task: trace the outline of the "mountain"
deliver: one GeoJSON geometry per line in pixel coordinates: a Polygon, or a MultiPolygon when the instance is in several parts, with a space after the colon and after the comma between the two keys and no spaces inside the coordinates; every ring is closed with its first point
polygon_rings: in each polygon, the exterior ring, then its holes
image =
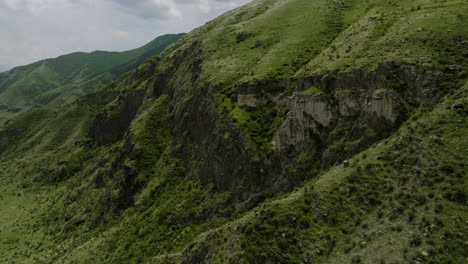
{"type": "Polygon", "coordinates": [[[162,36],[139,48],[122,52],[115,52],[97,51],[90,53],[79,52],[41,61],[28,65],[15,68],[7,72],[0,73],[0,125],[7,120],[33,108],[44,107],[59,107],[72,102],[84,95],[94,92],[113,81],[122,74],[135,68],[149,58],[160,53],[171,44],[183,36],[183,34],[171,34],[162,36]]]}
{"type": "Polygon", "coordinates": [[[247,5],[226,13],[183,37],[163,52],[99,91],[84,96],[58,110],[47,108],[35,109],[8,122],[0,132],[0,262],[41,263],[464,263],[468,257],[466,246],[468,212],[467,207],[468,93],[467,2],[459,0],[375,0],[255,0],[247,5]]]}

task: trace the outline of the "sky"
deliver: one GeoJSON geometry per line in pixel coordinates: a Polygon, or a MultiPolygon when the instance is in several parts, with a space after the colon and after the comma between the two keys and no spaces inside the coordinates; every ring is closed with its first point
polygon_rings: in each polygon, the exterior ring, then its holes
{"type": "Polygon", "coordinates": [[[96,50],[121,51],[136,48],[149,42],[158,36],[170,33],[188,32],[227,11],[247,3],[252,0],[0,0],[0,72],[13,67],[29,64],[36,61],[78,51],[90,52],[96,50]]]}

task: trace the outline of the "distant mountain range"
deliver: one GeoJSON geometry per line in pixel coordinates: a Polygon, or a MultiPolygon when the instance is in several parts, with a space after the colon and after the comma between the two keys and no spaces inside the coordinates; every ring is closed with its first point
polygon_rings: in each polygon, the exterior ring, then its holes
{"type": "MultiPolygon", "coordinates": [[[[157,55],[185,34],[170,34],[158,37],[149,43],[139,48],[122,52],[95,51],[90,53],[78,52],[51,59],[44,60],[28,65],[15,68],[6,72],[0,73],[0,125],[9,119],[32,108],[43,107],[58,107],[73,102],[82,96],[96,91],[105,86],[122,74],[137,67],[153,55],[157,55]]],[[[0,70],[9,68],[0,65],[0,70]]]]}

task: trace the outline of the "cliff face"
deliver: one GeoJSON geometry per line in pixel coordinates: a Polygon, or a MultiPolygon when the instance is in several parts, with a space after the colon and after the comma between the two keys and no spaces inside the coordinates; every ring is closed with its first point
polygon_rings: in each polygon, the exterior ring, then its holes
{"type": "Polygon", "coordinates": [[[273,138],[273,144],[276,150],[282,153],[294,148],[300,151],[309,148],[314,149],[325,167],[332,165],[366,148],[377,141],[388,136],[405,120],[411,104],[429,104],[434,102],[439,94],[443,93],[443,89],[440,85],[442,79],[430,71],[418,72],[408,66],[391,63],[383,63],[373,72],[367,72],[360,70],[342,73],[330,73],[326,75],[315,75],[282,81],[276,84],[275,92],[263,93],[251,93],[257,91],[267,90],[270,86],[263,83],[242,85],[237,96],[237,102],[240,107],[261,108],[267,105],[277,108],[288,108],[288,113],[284,122],[277,130],[273,138]],[[340,149],[340,154],[336,156],[328,151],[336,143],[344,140],[350,143],[340,149]]]}
{"type": "MultiPolygon", "coordinates": [[[[221,86],[206,83],[200,80],[204,49],[200,43],[194,41],[189,48],[175,55],[171,66],[161,71],[157,70],[161,62],[152,65],[147,72],[140,70],[130,75],[121,92],[114,92],[107,98],[108,104],[93,122],[88,134],[97,145],[106,145],[123,139],[129,144],[133,144],[129,130],[132,122],[145,111],[140,108],[146,101],[166,94],[170,96],[170,107],[171,155],[182,162],[187,178],[212,187],[219,191],[229,191],[232,195],[230,205],[238,206],[258,201],[266,190],[286,190],[300,183],[304,176],[288,174],[291,167],[297,166],[295,159],[303,153],[310,155],[310,160],[318,160],[322,169],[338,164],[392,134],[406,119],[409,113],[417,106],[430,104],[443,93],[442,78],[430,71],[415,71],[412,67],[393,63],[382,63],[373,73],[360,70],[307,76],[276,81],[238,84],[228,96],[233,99],[232,106],[248,115],[271,108],[283,121],[271,129],[271,135],[266,139],[269,149],[261,148],[253,136],[259,131],[253,131],[252,123],[242,124],[230,111],[223,108],[218,95],[226,97],[225,89],[221,86]],[[138,89],[142,83],[147,85],[147,89],[138,89]],[[150,74],[152,70],[156,71],[155,75],[150,74]]],[[[124,189],[143,188],[131,184],[124,189]]],[[[307,165],[311,169],[317,165],[312,162],[307,165]]],[[[129,152],[132,160],[138,159],[129,152]]]]}
{"type": "MultiPolygon", "coordinates": [[[[270,139],[274,152],[266,153],[253,145],[248,131],[237,125],[237,121],[219,111],[216,98],[208,95],[221,91],[220,87],[207,85],[197,81],[201,62],[196,55],[182,54],[183,62],[153,76],[149,75],[145,83],[151,83],[150,90],[125,90],[119,95],[114,92],[107,98],[108,104],[94,121],[88,135],[99,145],[108,144],[123,139],[144,101],[167,93],[171,95],[171,111],[172,154],[181,160],[187,170],[187,177],[199,181],[205,185],[213,184],[218,190],[231,191],[236,202],[242,202],[258,195],[268,188],[277,189],[288,188],[297,183],[297,179],[287,180],[287,184],[277,180],[284,177],[286,169],[293,164],[287,153],[294,149],[298,152],[312,151],[315,159],[321,160],[323,169],[336,164],[391,134],[405,118],[401,113],[408,110],[402,106],[406,102],[430,103],[428,98],[420,98],[402,94],[388,88],[390,81],[376,78],[376,74],[365,74],[361,71],[344,74],[338,77],[314,76],[284,81],[287,85],[276,84],[275,92],[263,94],[234,94],[238,107],[247,107],[254,112],[258,109],[267,108],[277,109],[278,114],[284,115],[284,122],[275,128],[270,139]],[[309,86],[321,86],[310,93],[303,88],[309,86]],[[335,145],[342,142],[348,143],[336,150],[335,145]],[[291,95],[281,92],[289,89],[295,90],[291,95]]],[[[262,83],[246,85],[237,91],[261,91],[272,86],[262,83]]],[[[434,78],[429,84],[411,88],[416,90],[433,89],[434,78]]],[[[128,83],[132,83],[131,79],[141,81],[141,73],[132,75],[128,83]]],[[[393,79],[402,86],[410,85],[399,79],[393,79]]],[[[201,48],[194,44],[195,50],[201,48]]]]}
{"type": "Polygon", "coordinates": [[[101,145],[112,143],[123,138],[124,135],[129,128],[132,121],[135,117],[139,109],[143,102],[144,92],[141,90],[121,95],[112,94],[105,100],[110,102],[104,110],[104,111],[99,114],[94,121],[88,135],[97,143],[101,145]]]}

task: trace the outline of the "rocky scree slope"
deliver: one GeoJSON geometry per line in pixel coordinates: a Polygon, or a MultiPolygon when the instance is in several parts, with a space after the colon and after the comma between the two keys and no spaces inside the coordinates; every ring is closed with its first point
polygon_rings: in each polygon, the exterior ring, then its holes
{"type": "Polygon", "coordinates": [[[403,263],[407,262],[462,263],[467,257],[463,250],[466,236],[466,108],[466,1],[322,1],[289,0],[285,1],[256,1],[227,13],[188,34],[163,53],[122,77],[98,93],[84,97],[60,111],[36,110],[8,124],[0,133],[4,210],[16,217],[6,218],[0,245],[0,258],[28,263],[264,263],[403,263]],[[42,206],[32,206],[27,202],[33,199],[40,200],[42,206]],[[349,168],[339,164],[349,158],[349,168]]]}
{"type": "Polygon", "coordinates": [[[149,58],[160,53],[171,44],[185,34],[169,34],[157,38],[142,47],[124,52],[115,52],[97,51],[90,53],[79,52],[37,62],[29,65],[18,67],[0,74],[0,125],[7,120],[33,108],[44,107],[56,108],[73,102],[82,96],[99,90],[127,71],[133,70],[149,58]]]}

